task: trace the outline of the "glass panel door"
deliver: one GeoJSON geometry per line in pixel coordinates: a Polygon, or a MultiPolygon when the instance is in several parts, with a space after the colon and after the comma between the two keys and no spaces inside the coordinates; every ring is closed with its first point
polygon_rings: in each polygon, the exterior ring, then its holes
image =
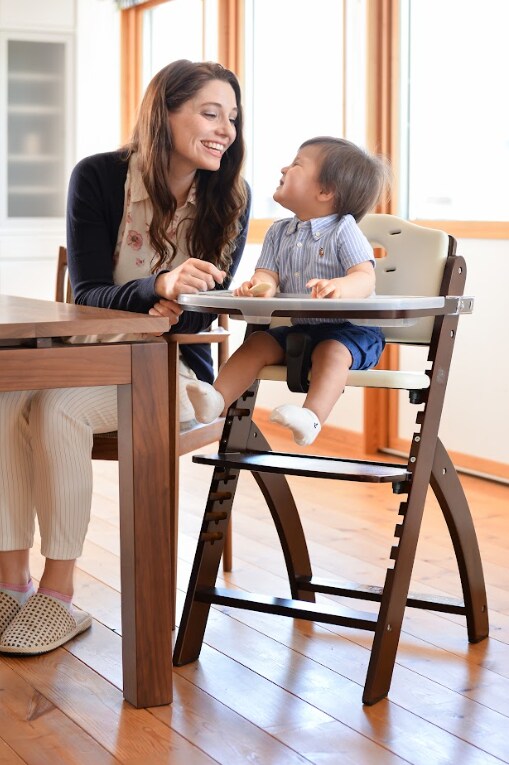
{"type": "Polygon", "coordinates": [[[64,42],[42,42],[26,40],[7,40],[7,218],[34,218],[63,217],[65,213],[66,167],[65,81],[66,50],[64,42]]]}

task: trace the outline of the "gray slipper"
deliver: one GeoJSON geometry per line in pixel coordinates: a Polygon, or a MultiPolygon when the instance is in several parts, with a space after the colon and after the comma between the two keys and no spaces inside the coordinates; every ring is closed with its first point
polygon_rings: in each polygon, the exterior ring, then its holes
{"type": "Polygon", "coordinates": [[[6,628],[0,638],[0,652],[29,655],[36,655],[51,651],[67,642],[91,626],[92,620],[89,614],[83,611],[74,610],[70,612],[55,599],[41,593],[36,593],[29,598],[6,628]]]}

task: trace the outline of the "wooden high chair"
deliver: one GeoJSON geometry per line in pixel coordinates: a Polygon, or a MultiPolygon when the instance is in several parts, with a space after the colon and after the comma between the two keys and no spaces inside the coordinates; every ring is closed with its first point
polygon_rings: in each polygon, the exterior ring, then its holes
{"type": "MultiPolygon", "coordinates": [[[[411,403],[418,406],[408,459],[403,464],[273,452],[252,418],[259,380],[229,409],[218,455],[194,456],[194,462],[213,466],[214,471],[174,654],[174,663],[179,666],[199,658],[211,604],[218,604],[373,631],[374,635],[362,702],[371,706],[388,694],[406,606],[465,615],[469,642],[478,642],[488,635],[487,603],[481,560],[470,511],[456,471],[438,435],[443,404],[459,316],[472,311],[473,299],[462,297],[466,275],[464,259],[455,254],[456,240],[439,231],[421,227],[390,215],[367,215],[360,225],[373,246],[381,246],[387,255],[377,261],[377,298],[360,301],[333,301],[337,316],[380,324],[389,343],[427,346],[429,363],[420,372],[376,369],[350,372],[347,385],[408,390],[411,403]],[[388,543],[393,566],[387,569],[383,587],[348,583],[348,572],[344,572],[341,584],[314,578],[303,528],[285,474],[392,485],[394,493],[403,495],[393,536],[388,543]],[[288,574],[291,598],[256,595],[215,587],[218,567],[241,469],[251,471],[267,503],[279,535],[288,574]],[[439,503],[455,550],[463,596],[461,600],[408,593],[427,492],[430,485],[439,503]],[[329,606],[315,604],[315,592],[378,603],[377,613],[359,611],[334,604],[329,606]],[[340,307],[349,304],[348,312],[340,307]]],[[[286,379],[287,367],[265,367],[259,379],[286,379]]],[[[306,389],[307,371],[290,371],[292,389],[306,389]]],[[[272,310],[272,316],[304,314],[284,308],[293,301],[280,298],[281,310],[272,310]]],[[[262,304],[250,301],[244,315],[262,304]]],[[[313,300],[307,300],[307,312],[311,316],[313,300]]],[[[314,301],[317,309],[328,301],[314,301]]],[[[197,311],[203,296],[194,301],[197,311]]]]}

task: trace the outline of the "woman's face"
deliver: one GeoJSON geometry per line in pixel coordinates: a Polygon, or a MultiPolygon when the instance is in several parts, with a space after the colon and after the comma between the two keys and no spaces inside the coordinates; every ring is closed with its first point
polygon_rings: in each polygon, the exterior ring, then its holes
{"type": "Polygon", "coordinates": [[[235,93],[230,84],[221,80],[211,80],[190,99],[183,104],[178,111],[169,113],[168,117],[172,138],[172,172],[193,173],[199,169],[214,171],[219,169],[222,156],[236,138],[236,129],[235,124],[238,112],[235,93]]]}

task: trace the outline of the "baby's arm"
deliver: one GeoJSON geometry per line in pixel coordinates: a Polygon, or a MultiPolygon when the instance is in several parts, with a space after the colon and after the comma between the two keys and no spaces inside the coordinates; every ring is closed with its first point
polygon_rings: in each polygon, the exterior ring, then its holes
{"type": "Polygon", "coordinates": [[[236,289],[232,292],[236,296],[248,296],[273,297],[276,293],[279,282],[279,276],[276,272],[265,269],[256,269],[254,274],[249,281],[244,282],[236,289]]]}
{"type": "Polygon", "coordinates": [[[306,286],[311,289],[311,297],[316,298],[362,298],[370,296],[373,292],[375,288],[375,270],[371,261],[365,261],[348,269],[345,276],[332,279],[312,279],[307,282],[306,286]]]}

